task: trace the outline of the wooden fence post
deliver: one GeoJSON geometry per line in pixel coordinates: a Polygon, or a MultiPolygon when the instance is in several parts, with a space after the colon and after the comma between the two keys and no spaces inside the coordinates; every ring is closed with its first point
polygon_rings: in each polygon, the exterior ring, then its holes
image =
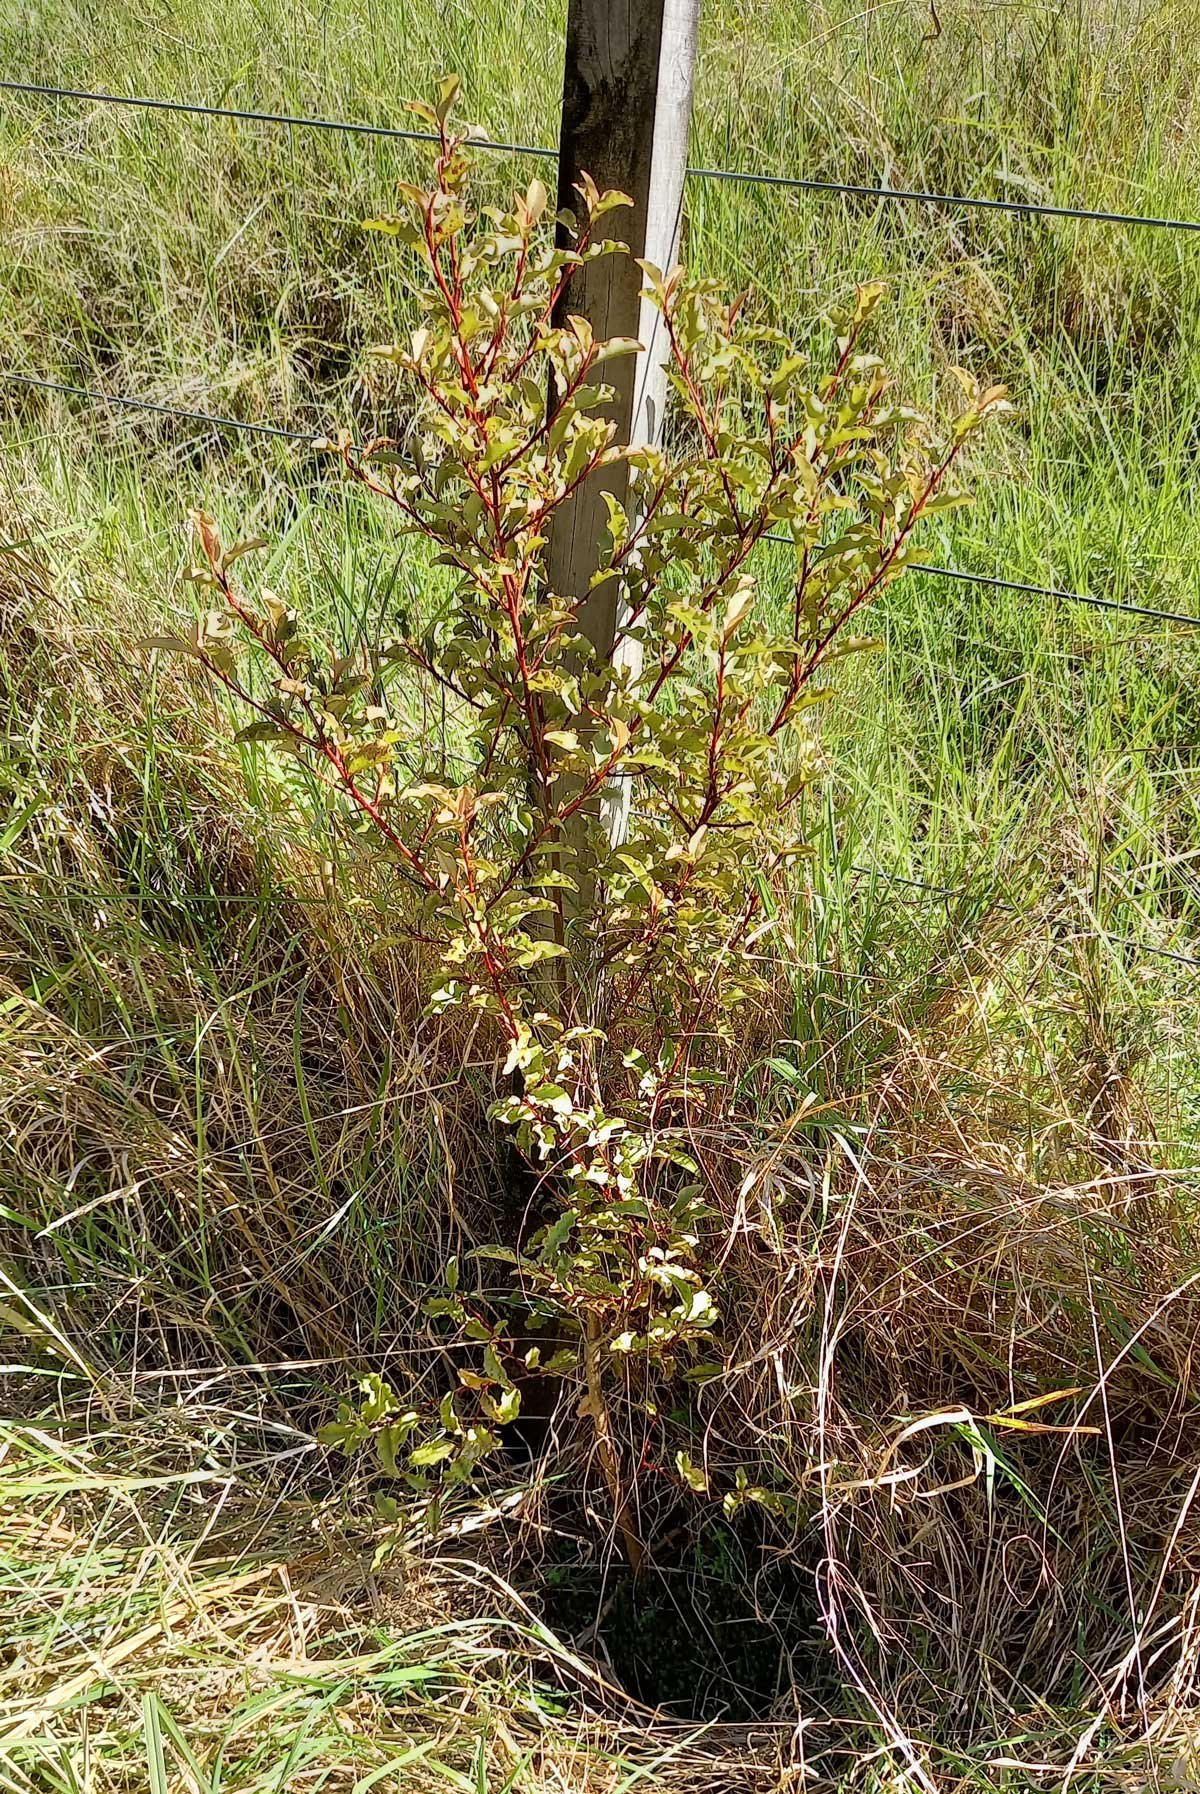
{"type": "MultiPolygon", "coordinates": [[[[597,339],[636,336],[644,352],[605,364],[602,377],[616,389],[617,443],[653,442],[660,432],[666,392],[659,314],[639,299],[643,279],[634,258],[642,257],[665,269],[677,258],[701,0],[569,0],[558,190],[559,209],[577,205],[574,183],[587,171],[600,189],[623,189],[633,200],[632,214],[621,208],[602,219],[601,228],[629,243],[630,254],[604,257],[581,268],[565,294],[563,312],[587,318],[597,339]]],[[[617,581],[608,581],[587,597],[607,523],[603,489],[624,501],[628,470],[618,465],[589,480],[557,516],[548,552],[549,584],[556,593],[581,600],[581,629],[602,657],[613,657],[619,625],[617,581]]],[[[620,783],[602,799],[602,812],[612,840],[623,838],[628,814],[628,788],[620,783]]],[[[637,671],[634,647],[623,643],[619,658],[637,671]]]]}

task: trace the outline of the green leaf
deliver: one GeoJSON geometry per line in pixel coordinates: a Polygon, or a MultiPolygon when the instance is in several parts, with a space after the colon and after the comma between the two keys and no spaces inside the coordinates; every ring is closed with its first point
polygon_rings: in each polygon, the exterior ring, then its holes
{"type": "Polygon", "coordinates": [[[436,107],[436,118],[439,123],[444,123],[459,97],[461,82],[458,74],[447,74],[440,79],[438,86],[438,97],[436,107]]]}
{"type": "Polygon", "coordinates": [[[226,569],[244,555],[266,548],[269,544],[265,537],[255,536],[241,541],[226,549],[221,558],[222,570],[226,569]]]}
{"type": "Polygon", "coordinates": [[[972,506],[974,502],[973,495],[959,491],[941,491],[933,494],[921,507],[921,515],[926,516],[972,506]]]}
{"type": "Polygon", "coordinates": [[[626,193],[616,188],[605,192],[599,196],[592,208],[592,217],[598,218],[615,209],[622,207],[633,208],[634,200],[626,193]]]}
{"type": "Polygon", "coordinates": [[[545,1261],[552,1259],[565,1246],[578,1219],[578,1211],[568,1207],[546,1231],[541,1242],[540,1257],[545,1261]]]}
{"type": "Polygon", "coordinates": [[[204,658],[195,642],[176,635],[156,635],[142,638],[138,642],[138,647],[147,651],[156,650],[164,652],[187,654],[194,658],[204,658]]]}
{"type": "Polygon", "coordinates": [[[708,1492],[708,1479],[703,1469],[692,1462],[688,1454],[682,1451],[676,1451],[675,1458],[676,1469],[683,1480],[694,1492],[703,1494],[708,1492]]]}
{"type": "Polygon", "coordinates": [[[776,1077],[794,1087],[808,1089],[808,1082],[791,1062],[779,1057],[771,1057],[766,1060],[766,1064],[776,1077]]]}
{"type": "Polygon", "coordinates": [[[548,192],[544,182],[535,176],[528,187],[524,200],[526,214],[531,225],[536,225],[542,217],[548,203],[548,192]]]}
{"type": "Polygon", "coordinates": [[[171,1794],[163,1740],[160,1729],[158,1697],[150,1690],[143,1695],[143,1734],[146,1746],[148,1781],[150,1794],[171,1794]]]}
{"type": "Polygon", "coordinates": [[[597,364],[616,358],[641,353],[644,347],[640,341],[634,338],[620,337],[612,337],[604,341],[599,347],[595,360],[597,364]]]}
{"type": "Polygon", "coordinates": [[[547,940],[537,940],[529,943],[525,948],[513,955],[513,962],[524,970],[553,958],[567,957],[570,951],[565,945],[547,940]]]}
{"type": "Polygon", "coordinates": [[[521,1407],[521,1397],[518,1389],[510,1386],[506,1388],[498,1395],[485,1395],[482,1400],[482,1405],[489,1418],[498,1425],[506,1425],[518,1418],[521,1407]]]}
{"type": "Polygon", "coordinates": [[[454,1441],[446,1438],[425,1443],[414,1448],[408,1455],[408,1460],[411,1466],[416,1469],[430,1468],[444,1462],[455,1455],[456,1447],[454,1441]]]}
{"type": "Polygon", "coordinates": [[[259,720],[243,726],[236,732],[234,739],[237,743],[294,741],[295,737],[292,731],[278,724],[263,720],[259,720]]]}
{"type": "MultiPolygon", "coordinates": [[[[391,236],[411,247],[417,247],[424,242],[424,233],[413,219],[402,214],[390,214],[362,220],[362,228],[373,233],[391,236]]],[[[403,358],[404,352],[393,346],[371,351],[377,358],[394,360],[403,358]]]]}
{"type": "Polygon", "coordinates": [[[318,1442],[332,1449],[340,1449],[348,1454],[366,1440],[369,1436],[369,1429],[359,1420],[330,1422],[319,1428],[316,1435],[318,1442]]]}

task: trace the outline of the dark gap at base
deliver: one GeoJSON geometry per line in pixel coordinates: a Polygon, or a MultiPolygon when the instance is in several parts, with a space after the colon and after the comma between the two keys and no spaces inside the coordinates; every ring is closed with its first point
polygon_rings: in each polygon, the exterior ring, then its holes
{"type": "Polygon", "coordinates": [[[636,1700],[686,1720],[752,1722],[788,1711],[792,1688],[829,1684],[830,1666],[822,1635],[811,1568],[792,1555],[769,1550],[757,1525],[711,1519],[700,1531],[659,1549],[637,1579],[616,1557],[606,1563],[584,1559],[567,1539],[543,1566],[539,1594],[543,1615],[556,1632],[608,1666],[615,1680],[636,1700]]]}

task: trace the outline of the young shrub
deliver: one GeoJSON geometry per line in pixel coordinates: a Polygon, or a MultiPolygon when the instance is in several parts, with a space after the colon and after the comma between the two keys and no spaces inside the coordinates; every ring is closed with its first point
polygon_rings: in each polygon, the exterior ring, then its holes
{"type": "MultiPolygon", "coordinates": [[[[439,137],[429,189],[403,186],[399,215],[382,221],[419,273],[424,321],[409,343],[378,351],[395,365],[412,424],[405,439],[337,444],[344,467],[450,570],[452,600],[430,627],[337,658],[271,595],[252,602],[234,578],[243,543],[225,547],[208,515],[194,517],[212,609],[183,647],[253,715],[241,735],[299,756],[326,784],[346,831],[405,885],[407,922],[436,955],[429,1008],[472,1011],[508,1090],[491,1107],[554,1202],[552,1222],[488,1255],[511,1265],[513,1308],[553,1321],[552,1374],[579,1379],[618,1529],[634,1566],[642,1557],[608,1400],[614,1368],[639,1358],[663,1372],[718,1348],[719,1302],[706,1185],[690,1142],[736,1053],[742,1014],[764,991],[756,952],[773,891],[803,848],[796,802],[818,764],[808,724],[834,663],[863,646],[858,615],[902,574],[921,519],[964,499],[952,476],[964,442],[1004,395],[975,389],[944,444],[902,404],[862,337],[883,290],[862,286],[832,329],[824,363],[758,327],[709,283],[644,265],[647,295],[661,316],[675,404],[669,447],[629,449],[616,442],[601,367],[638,345],[598,341],[568,306],[574,270],[622,247],[597,236],[598,220],[628,200],[581,182],[577,215],[551,216],[540,180],[502,212],[473,206],[468,134],[450,126],[453,84],[421,111],[439,137]],[[608,523],[591,590],[612,581],[619,601],[616,653],[600,657],[582,627],[583,602],[551,589],[546,550],[564,506],[588,481],[604,482],[608,523]],[[769,534],[794,544],[794,583],[787,607],[767,605],[755,574],[756,549],[769,534]],[[434,695],[448,719],[436,757],[423,733],[421,696],[434,695]]],[[[507,1319],[483,1318],[461,1298],[455,1269],[429,1310],[480,1348],[435,1418],[410,1409],[376,1379],[329,1436],[349,1448],[369,1437],[424,1499],[468,1475],[518,1412],[521,1364],[507,1319]]]]}

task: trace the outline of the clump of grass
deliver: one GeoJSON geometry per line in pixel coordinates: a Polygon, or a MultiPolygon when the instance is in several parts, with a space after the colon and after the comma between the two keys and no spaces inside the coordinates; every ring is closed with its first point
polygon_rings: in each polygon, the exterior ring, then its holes
{"type": "Polygon", "coordinates": [[[313,1490],[313,1441],[271,1415],[295,1377],[284,1367],[263,1366],[255,1373],[131,1385],[127,1417],[104,1425],[89,1417],[68,1381],[35,1401],[36,1425],[4,1426],[0,1555],[5,1665],[0,1681],[0,1753],[9,1787],[51,1791],[186,1787],[202,1794],[328,1787],[487,1790],[669,1788],[736,1768],[735,1752],[683,1731],[640,1737],[630,1703],[548,1633],[525,1602],[483,1563],[396,1556],[377,1517],[313,1490]],[[593,1716],[572,1718],[582,1689],[593,1716]]]}

